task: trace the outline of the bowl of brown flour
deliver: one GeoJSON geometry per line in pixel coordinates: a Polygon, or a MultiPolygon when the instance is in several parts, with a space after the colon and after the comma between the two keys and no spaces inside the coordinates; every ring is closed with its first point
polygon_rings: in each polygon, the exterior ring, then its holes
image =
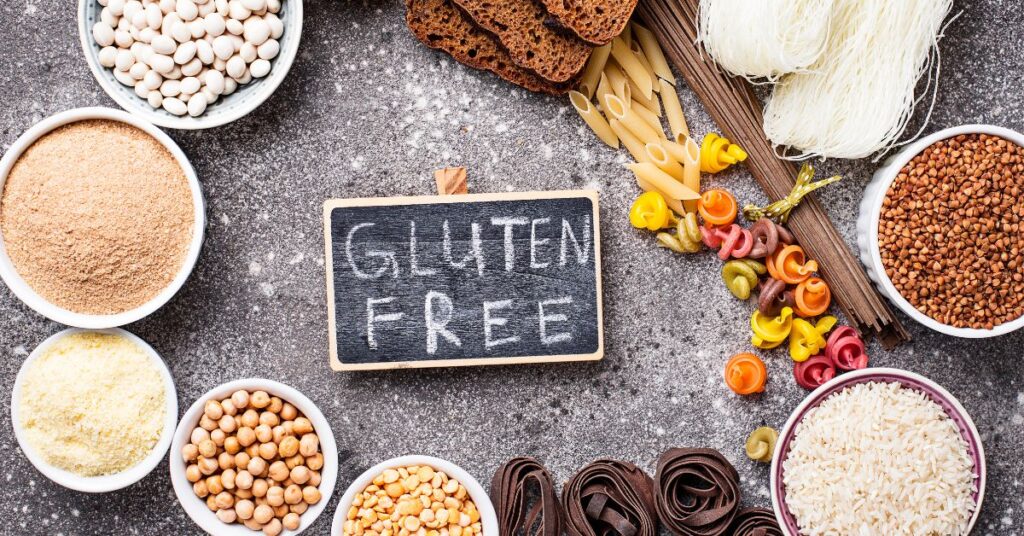
{"type": "Polygon", "coordinates": [[[202,243],[205,224],[205,204],[195,171],[180,148],[167,135],[149,123],[121,111],[104,108],[80,108],[59,113],[40,122],[21,135],[0,160],[0,277],[23,303],[51,320],[75,327],[98,329],[116,327],[142,319],[166,303],[182,286],[195,265],[202,243]]]}

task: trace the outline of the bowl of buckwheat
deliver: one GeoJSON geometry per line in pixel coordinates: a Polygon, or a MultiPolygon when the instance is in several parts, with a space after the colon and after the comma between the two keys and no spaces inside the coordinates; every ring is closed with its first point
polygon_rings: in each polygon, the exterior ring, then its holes
{"type": "Polygon", "coordinates": [[[941,130],[905,147],[875,173],[861,203],[857,227],[860,255],[873,282],[891,301],[914,320],[944,334],[967,338],[982,338],[1006,334],[1024,326],[1024,150],[1024,134],[993,125],[966,125],[941,130]]]}
{"type": "Polygon", "coordinates": [[[473,476],[452,462],[430,456],[412,455],[394,458],[373,466],[354,480],[340,500],[333,521],[331,535],[336,536],[350,536],[366,534],[446,534],[450,536],[499,535],[497,517],[493,506],[485,490],[473,476]]]}

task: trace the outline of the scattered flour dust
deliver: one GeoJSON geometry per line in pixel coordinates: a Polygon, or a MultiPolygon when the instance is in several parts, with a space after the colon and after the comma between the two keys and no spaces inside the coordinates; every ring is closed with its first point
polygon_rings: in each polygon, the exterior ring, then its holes
{"type": "Polygon", "coordinates": [[[867,535],[963,535],[975,507],[974,496],[976,475],[966,444],[955,424],[941,407],[924,394],[892,382],[870,382],[852,386],[832,395],[808,413],[798,426],[782,471],[787,505],[796,518],[802,534],[812,536],[832,534],[867,535]]]}

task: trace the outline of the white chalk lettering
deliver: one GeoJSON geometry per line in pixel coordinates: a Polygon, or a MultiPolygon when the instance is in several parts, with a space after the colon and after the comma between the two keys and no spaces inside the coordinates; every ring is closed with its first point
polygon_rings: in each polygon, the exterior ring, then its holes
{"type": "Polygon", "coordinates": [[[560,313],[552,314],[545,314],[545,307],[549,307],[555,305],[567,305],[572,304],[572,298],[568,296],[556,299],[538,301],[539,327],[541,342],[547,346],[558,343],[570,341],[572,338],[572,334],[568,332],[562,332],[551,335],[547,335],[547,323],[552,322],[566,322],[569,318],[564,314],[560,313]]]}
{"type": "Polygon", "coordinates": [[[450,343],[461,348],[461,341],[457,336],[446,329],[446,325],[450,322],[454,307],[452,300],[446,295],[440,292],[428,291],[425,300],[425,321],[427,332],[427,353],[433,355],[438,349],[438,333],[450,343]],[[435,300],[438,302],[436,308],[437,315],[435,313],[435,300]]]}
{"type": "Polygon", "coordinates": [[[385,261],[375,272],[364,272],[356,265],[352,246],[355,233],[360,229],[366,227],[372,227],[376,224],[367,222],[354,225],[347,235],[345,249],[347,260],[355,276],[360,279],[371,279],[378,278],[386,272],[390,266],[392,269],[394,278],[398,278],[399,274],[399,268],[394,252],[386,251],[367,251],[366,256],[385,259],[385,261]]]}
{"type": "Polygon", "coordinates": [[[453,259],[449,221],[444,219],[443,226],[443,255],[445,262],[457,269],[464,269],[467,265],[469,261],[475,259],[477,268],[478,275],[482,278],[485,268],[485,262],[482,249],[481,230],[479,223],[472,223],[472,231],[471,248],[460,262],[453,259]]]}
{"type": "Polygon", "coordinates": [[[560,266],[565,266],[567,263],[567,238],[572,241],[578,263],[582,265],[588,263],[591,246],[590,219],[588,215],[584,220],[583,229],[583,242],[582,247],[578,241],[568,221],[564,219],[562,221],[562,226],[560,250],[560,266]]]}
{"type": "Polygon", "coordinates": [[[483,306],[485,341],[485,347],[488,349],[505,344],[518,342],[521,339],[517,336],[513,336],[492,340],[492,326],[505,326],[509,320],[504,317],[492,317],[492,311],[511,307],[513,301],[509,299],[508,300],[492,301],[484,301],[483,306]]]}
{"type": "Polygon", "coordinates": [[[517,225],[527,225],[530,221],[524,217],[492,217],[491,224],[497,226],[504,226],[504,241],[505,267],[506,271],[513,271],[515,260],[515,256],[513,236],[513,227],[517,225]]]}
{"type": "Polygon", "coordinates": [[[543,225],[550,223],[550,218],[545,217],[545,218],[532,219],[531,226],[530,255],[530,265],[532,269],[541,269],[546,267],[551,263],[547,262],[542,263],[537,261],[537,246],[540,246],[549,242],[549,239],[546,238],[538,240],[536,237],[536,231],[538,224],[543,225]]]}
{"type": "Polygon", "coordinates": [[[367,298],[366,308],[367,314],[367,344],[371,350],[376,350],[378,346],[375,336],[374,324],[378,322],[392,322],[400,320],[405,315],[400,312],[377,315],[375,311],[375,305],[391,303],[395,301],[395,297],[390,297],[377,299],[371,298],[367,298]]]}
{"type": "Polygon", "coordinates": [[[436,274],[436,270],[432,268],[420,268],[417,249],[416,226],[415,221],[410,221],[410,234],[409,241],[410,263],[410,268],[413,275],[422,276],[428,276],[436,274]]]}

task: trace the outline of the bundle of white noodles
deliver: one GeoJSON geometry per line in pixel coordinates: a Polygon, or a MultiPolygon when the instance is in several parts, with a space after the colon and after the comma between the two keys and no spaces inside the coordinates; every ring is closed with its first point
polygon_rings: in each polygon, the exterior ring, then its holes
{"type": "MultiPolygon", "coordinates": [[[[952,7],[952,0],[833,0],[829,16],[798,23],[804,25],[819,24],[827,29],[824,50],[818,54],[817,46],[807,46],[807,55],[816,54],[817,59],[808,65],[796,68],[778,79],[764,110],[764,129],[766,136],[792,160],[816,157],[859,158],[882,154],[899,144],[917,104],[926,98],[931,101],[922,129],[927,125],[937,85],[939,67],[937,43],[943,29],[943,21],[952,7]],[[915,92],[919,79],[927,73],[927,82],[920,95],[915,92]]],[[[777,58],[794,58],[794,54],[764,58],[765,51],[749,47],[744,52],[735,47],[745,43],[777,41],[774,46],[758,45],[778,51],[791,45],[779,38],[773,17],[760,13],[759,2],[747,2],[748,10],[733,11],[733,16],[748,22],[731,22],[734,29],[727,32],[701,29],[705,46],[719,54],[723,47],[730,48],[731,58],[744,54],[754,62],[763,62],[760,73],[774,72],[784,63],[777,58]],[[757,22],[758,15],[768,22],[757,22]]],[[[701,0],[701,9],[717,9],[716,4],[736,4],[736,0],[701,0]]],[[[791,0],[783,11],[796,10],[796,5],[815,3],[791,0]]],[[[735,74],[750,76],[759,70],[748,66],[735,74]]]]}
{"type": "Polygon", "coordinates": [[[698,39],[712,58],[729,72],[749,79],[764,78],[773,81],[784,74],[803,71],[818,59],[826,45],[833,0],[701,0],[699,7],[698,39]]]}

